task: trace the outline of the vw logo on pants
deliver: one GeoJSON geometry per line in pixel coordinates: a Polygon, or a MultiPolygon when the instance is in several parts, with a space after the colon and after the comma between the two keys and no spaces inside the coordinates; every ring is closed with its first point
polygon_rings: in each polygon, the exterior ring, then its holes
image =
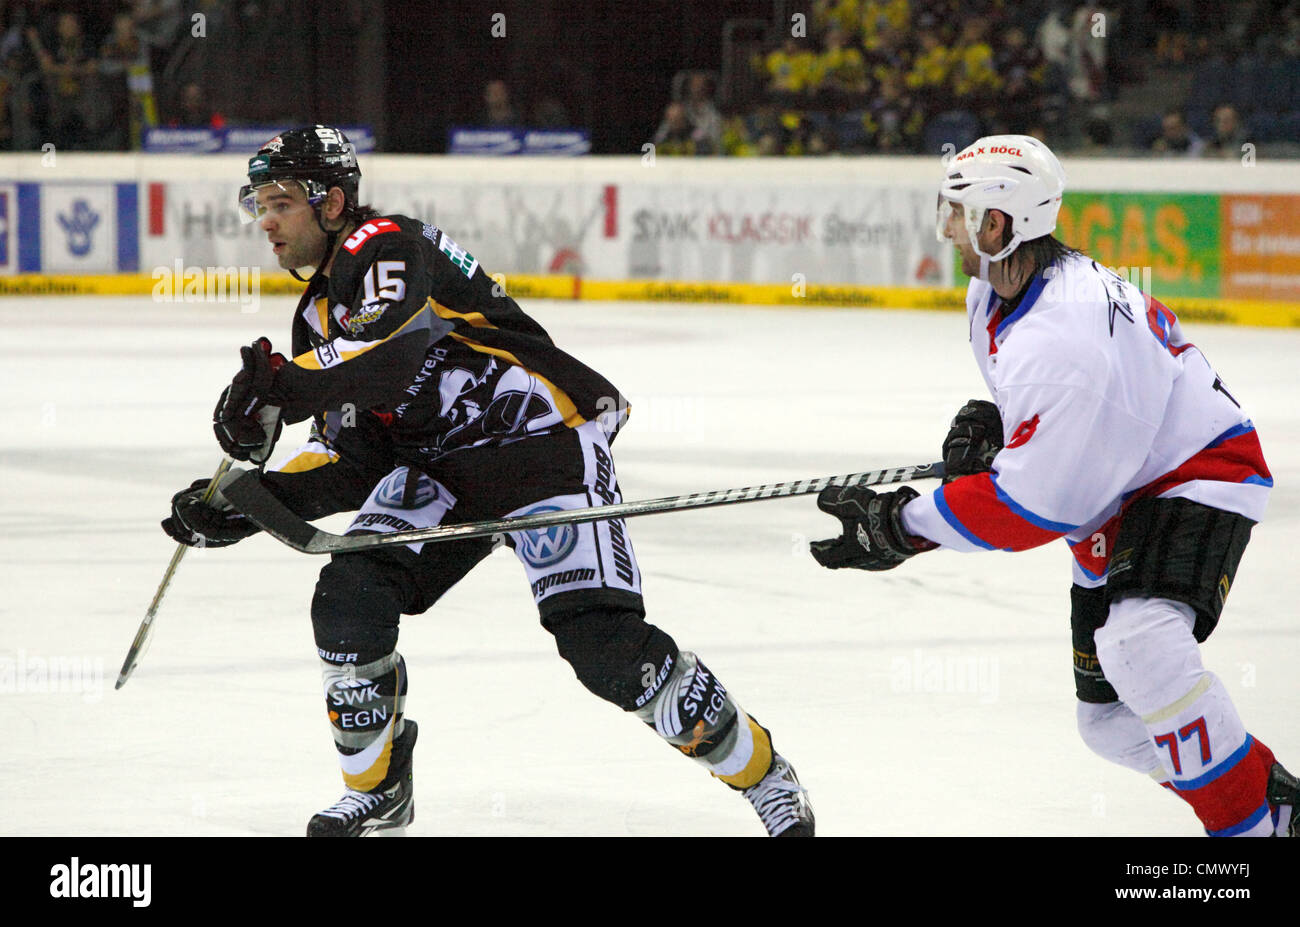
{"type": "MultiPolygon", "coordinates": [[[[576,545],[577,539],[577,531],[575,525],[557,525],[547,528],[520,532],[520,551],[525,561],[534,568],[545,568],[562,560],[570,554],[576,545]]],[[[559,506],[541,505],[519,514],[524,515],[563,511],[559,506]]]]}
{"type": "Polygon", "coordinates": [[[394,509],[418,509],[439,497],[438,487],[427,474],[418,474],[414,496],[410,505],[402,505],[410,469],[406,467],[400,467],[385,477],[375,493],[375,502],[382,507],[394,509]]]}

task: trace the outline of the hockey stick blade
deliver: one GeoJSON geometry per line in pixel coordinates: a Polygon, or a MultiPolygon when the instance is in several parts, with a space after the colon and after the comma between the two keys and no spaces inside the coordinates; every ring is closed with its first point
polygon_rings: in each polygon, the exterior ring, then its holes
{"type": "Polygon", "coordinates": [[[391,545],[467,539],[568,524],[573,524],[819,493],[829,486],[873,486],[944,477],[942,462],[836,476],[707,492],[452,525],[438,526],[378,534],[342,536],[319,530],[294,514],[263,485],[257,470],[233,470],[223,480],[220,491],[226,500],[277,540],[298,551],[311,554],[343,553],[391,545]]]}

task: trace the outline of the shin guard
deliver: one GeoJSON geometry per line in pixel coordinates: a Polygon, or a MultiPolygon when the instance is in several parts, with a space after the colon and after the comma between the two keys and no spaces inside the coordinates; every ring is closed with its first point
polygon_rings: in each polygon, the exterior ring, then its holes
{"type": "Polygon", "coordinates": [[[340,761],[344,782],[348,788],[366,793],[384,784],[389,777],[393,742],[402,732],[404,703],[407,687],[406,669],[403,658],[396,651],[364,665],[329,658],[356,656],[322,652],[322,668],[327,711],[340,761]]]}
{"type": "Polygon", "coordinates": [[[635,709],[638,716],[668,742],[709,769],[712,774],[734,788],[746,789],[761,781],[772,764],[773,753],[769,733],[745,713],[718,680],[692,652],[681,651],[675,661],[670,658],[666,677],[659,687],[635,709]]]}

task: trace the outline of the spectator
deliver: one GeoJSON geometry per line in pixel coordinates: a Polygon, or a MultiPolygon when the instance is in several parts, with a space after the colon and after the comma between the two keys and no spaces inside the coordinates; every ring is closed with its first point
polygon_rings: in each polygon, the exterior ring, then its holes
{"type": "Polygon", "coordinates": [[[1106,89],[1105,73],[1107,56],[1107,30],[1096,30],[1096,24],[1102,22],[1101,16],[1108,22],[1108,28],[1113,28],[1114,12],[1089,4],[1083,4],[1076,9],[1070,32],[1068,83],[1073,97],[1078,100],[1096,101],[1101,99],[1106,89]]]}
{"type": "Polygon", "coordinates": [[[1083,130],[1084,134],[1084,142],[1079,154],[1099,156],[1113,155],[1114,135],[1113,125],[1107,113],[1103,110],[1096,110],[1085,121],[1083,130]]]}
{"type": "Polygon", "coordinates": [[[120,97],[124,93],[130,146],[138,149],[141,145],[144,129],[159,124],[147,47],[136,31],[134,19],[129,13],[120,13],[113,18],[111,31],[100,46],[99,67],[106,80],[116,82],[113,88],[120,97]]]}
{"type": "Polygon", "coordinates": [[[481,124],[487,126],[509,127],[518,126],[521,120],[517,112],[511,103],[508,87],[503,80],[496,79],[490,81],[485,85],[484,94],[485,109],[481,124]]]}
{"type": "Polygon", "coordinates": [[[1037,118],[1044,105],[1043,79],[1046,65],[1040,50],[1029,43],[1025,31],[1013,26],[1003,34],[1001,46],[995,54],[996,73],[1003,82],[996,94],[995,107],[987,108],[983,114],[990,126],[1002,126],[998,133],[1022,132],[1024,127],[1037,118]]]}
{"type": "Polygon", "coordinates": [[[834,96],[857,95],[866,94],[869,88],[863,56],[856,48],[846,47],[846,34],[837,27],[832,27],[824,37],[825,51],[817,57],[810,83],[818,90],[834,96]]]}
{"type": "Polygon", "coordinates": [[[562,129],[567,128],[571,125],[568,113],[562,102],[555,95],[545,95],[533,107],[532,126],[536,128],[549,129],[562,129]]]}
{"type": "Polygon", "coordinates": [[[684,105],[685,114],[692,127],[692,136],[695,146],[695,153],[712,155],[720,152],[722,143],[722,119],[721,114],[713,102],[711,85],[708,75],[700,73],[690,75],[684,105]]]}
{"type": "Polygon", "coordinates": [[[28,29],[35,29],[41,45],[47,49],[56,47],[58,43],[58,20],[63,12],[58,4],[59,0],[31,0],[25,5],[18,5],[14,10],[15,22],[22,22],[25,36],[28,29]]]}
{"type": "Polygon", "coordinates": [[[88,84],[96,72],[96,66],[86,53],[81,21],[75,13],[63,12],[57,18],[54,50],[47,50],[36,28],[28,27],[27,36],[43,77],[46,104],[48,108],[46,127],[52,143],[58,148],[75,149],[85,147],[93,122],[94,99],[88,84]]]}
{"type": "Polygon", "coordinates": [[[865,66],[869,77],[878,84],[894,73],[905,73],[911,69],[912,57],[907,44],[908,34],[900,29],[886,27],[864,42],[865,54],[865,66]]]}
{"type": "Polygon", "coordinates": [[[149,48],[154,49],[163,60],[153,60],[154,70],[160,70],[165,63],[165,58],[178,39],[185,14],[181,7],[181,0],[133,0],[131,15],[137,35],[149,48]]]}
{"type": "Polygon", "coordinates": [[[728,156],[751,157],[757,155],[757,150],[751,139],[743,117],[736,114],[724,120],[722,139],[722,153],[728,156]]]}
{"type": "Polygon", "coordinates": [[[816,57],[812,52],[807,42],[794,37],[788,37],[781,49],[770,52],[765,61],[765,69],[769,78],[768,89],[770,93],[794,95],[802,94],[809,86],[815,66],[816,57]]]}
{"type": "Polygon", "coordinates": [[[770,103],[761,104],[754,115],[754,127],[753,134],[756,139],[755,146],[759,156],[787,155],[790,141],[790,134],[775,106],[770,103]]]}
{"type": "Polygon", "coordinates": [[[909,0],[863,0],[861,6],[860,23],[864,44],[870,47],[871,41],[886,31],[902,31],[908,29],[911,13],[909,0]]]}
{"type": "Polygon", "coordinates": [[[1163,117],[1161,134],[1150,147],[1153,152],[1167,156],[1199,157],[1204,147],[1204,141],[1190,129],[1181,111],[1171,110],[1163,117]]]}
{"type": "Polygon", "coordinates": [[[920,49],[910,70],[906,76],[907,87],[926,103],[935,106],[944,106],[949,103],[948,90],[953,61],[953,52],[943,42],[937,28],[924,28],[919,35],[920,49]]]}
{"type": "Polygon", "coordinates": [[[28,51],[24,29],[25,21],[24,11],[10,9],[5,19],[0,38],[0,149],[8,150],[14,147],[15,133],[11,118],[11,107],[21,107],[23,101],[18,95],[19,85],[22,81],[26,67],[28,51]]]}
{"type": "Polygon", "coordinates": [[[1052,7],[1039,23],[1035,37],[1035,47],[1041,55],[1045,66],[1043,83],[1050,93],[1068,93],[1068,83],[1073,67],[1071,56],[1071,34],[1069,26],[1065,22],[1063,4],[1055,1],[1052,7]]]}
{"type": "Polygon", "coordinates": [[[986,39],[988,24],[983,17],[973,17],[965,21],[961,35],[952,54],[952,90],[958,100],[973,98],[977,101],[989,98],[1003,83],[996,70],[993,49],[986,39]]]}
{"type": "Polygon", "coordinates": [[[861,15],[859,9],[859,0],[814,0],[812,11],[812,19],[816,32],[821,33],[833,28],[841,30],[847,35],[853,36],[857,34],[861,23],[861,15]]]}
{"type": "Polygon", "coordinates": [[[1070,67],[1071,32],[1064,19],[1064,3],[1054,2],[1051,8],[1039,23],[1036,38],[1036,44],[1047,63],[1067,72],[1070,67]]]}
{"type": "Polygon", "coordinates": [[[1241,157],[1243,153],[1243,147],[1248,141],[1236,109],[1231,104],[1222,104],[1215,108],[1212,118],[1213,126],[1213,134],[1205,146],[1204,153],[1208,156],[1212,156],[1233,159],[1241,157]]]}
{"type": "Polygon", "coordinates": [[[181,0],[131,0],[131,16],[135,33],[144,46],[148,57],[153,83],[161,87],[160,79],[167,73],[167,66],[180,37],[186,14],[181,7],[181,0]]]}
{"type": "Polygon", "coordinates": [[[111,31],[101,45],[99,54],[101,71],[112,74],[123,73],[138,65],[148,63],[146,48],[136,31],[133,18],[130,13],[119,13],[113,18],[111,31]]]}
{"type": "Polygon", "coordinates": [[[883,154],[895,154],[914,153],[919,151],[925,122],[925,110],[908,92],[903,79],[899,74],[891,74],[881,83],[878,96],[871,104],[864,119],[864,125],[872,140],[872,149],[883,154]]]}
{"type": "Polygon", "coordinates": [[[1002,35],[999,47],[995,53],[995,68],[998,74],[1006,83],[1002,95],[1021,92],[1036,94],[1040,91],[1044,80],[1045,60],[1040,49],[1029,43],[1025,31],[1018,26],[1011,26],[1002,35]]]}
{"type": "Polygon", "coordinates": [[[25,10],[4,9],[0,6],[0,12],[7,12],[0,30],[0,59],[7,67],[11,59],[21,56],[24,50],[25,41],[24,28],[26,21],[25,10]]]}
{"type": "Polygon", "coordinates": [[[173,121],[173,125],[184,127],[197,127],[219,129],[226,127],[224,116],[210,105],[203,89],[199,84],[191,82],[183,86],[180,97],[177,118],[173,121]]]}
{"type": "Polygon", "coordinates": [[[663,119],[654,137],[654,145],[657,153],[663,155],[693,155],[697,153],[693,133],[693,128],[688,118],[684,104],[672,101],[665,109],[663,119]]]}

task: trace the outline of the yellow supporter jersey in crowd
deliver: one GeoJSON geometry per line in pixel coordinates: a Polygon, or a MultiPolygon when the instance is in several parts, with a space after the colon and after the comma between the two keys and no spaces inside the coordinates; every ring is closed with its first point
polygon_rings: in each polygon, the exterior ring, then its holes
{"type": "Polygon", "coordinates": [[[827,50],[817,57],[810,75],[810,87],[820,87],[832,79],[845,89],[855,88],[864,83],[866,79],[866,70],[862,54],[856,48],[840,48],[827,50]]]}
{"type": "Polygon", "coordinates": [[[809,85],[816,61],[816,56],[810,51],[802,51],[791,55],[783,49],[778,49],[767,56],[765,63],[767,72],[772,80],[772,89],[789,92],[801,92],[809,85]]]}
{"type": "Polygon", "coordinates": [[[909,0],[865,0],[861,6],[860,26],[863,37],[867,39],[875,36],[887,26],[897,29],[905,29],[910,21],[910,9],[909,0]]]}
{"type": "Polygon", "coordinates": [[[963,96],[982,90],[996,90],[1002,82],[995,69],[992,49],[988,44],[981,42],[957,50],[953,66],[953,88],[956,95],[963,96]]]}
{"type": "Polygon", "coordinates": [[[953,51],[942,44],[919,55],[915,60],[914,64],[906,79],[907,85],[913,89],[917,89],[942,86],[947,79],[952,68],[953,60],[953,51]]]}
{"type": "Polygon", "coordinates": [[[861,23],[860,0],[822,0],[814,5],[813,16],[813,26],[819,34],[831,27],[837,27],[850,37],[858,35],[861,23]]]}

